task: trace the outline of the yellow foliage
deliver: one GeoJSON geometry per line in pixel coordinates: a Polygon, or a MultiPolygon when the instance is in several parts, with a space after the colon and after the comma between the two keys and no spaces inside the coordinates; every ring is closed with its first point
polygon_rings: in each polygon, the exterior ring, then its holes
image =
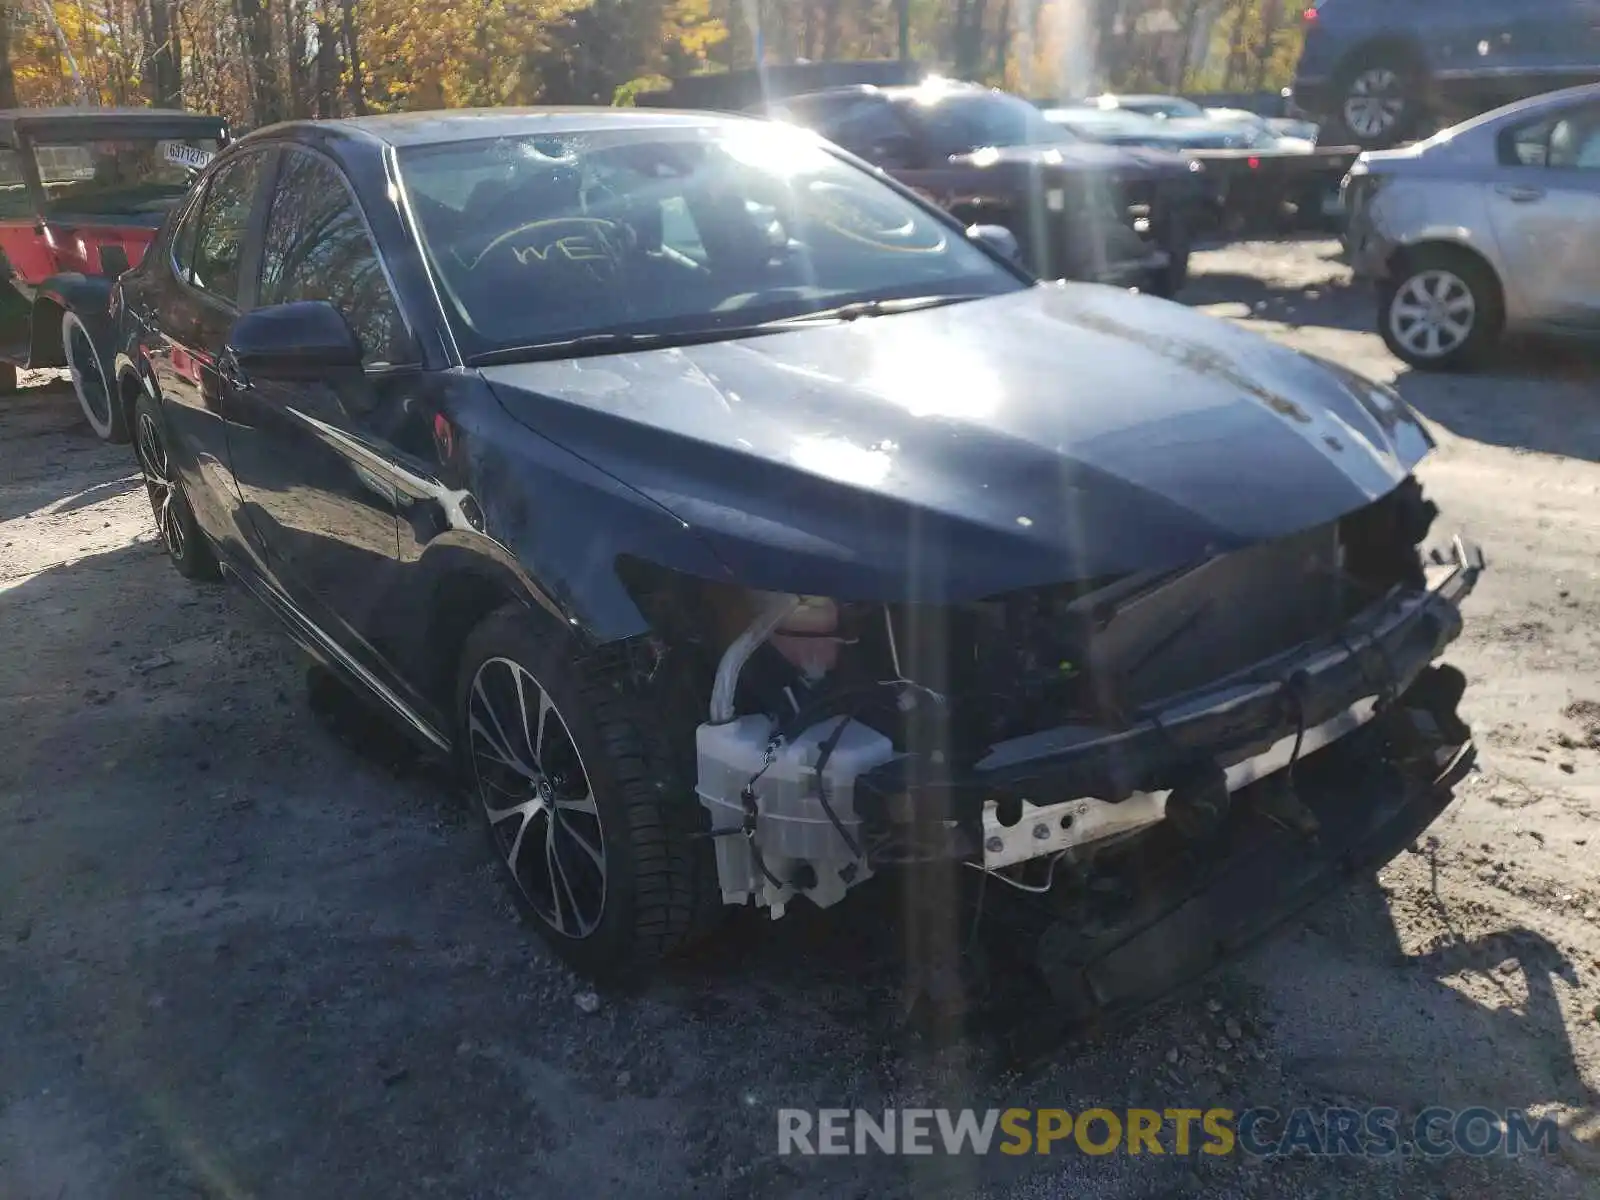
{"type": "MultiPolygon", "coordinates": [[[[241,129],[268,115],[348,114],[357,103],[374,110],[631,97],[654,77],[751,64],[758,27],[769,58],[880,58],[898,51],[895,0],[420,0],[0,0],[11,29],[10,53],[19,100],[27,106],[76,102],[74,84],[46,12],[54,12],[90,99],[108,103],[146,103],[159,63],[151,32],[163,13],[171,20],[185,105],[223,113],[241,129]],[[354,32],[362,78],[352,80],[348,39],[354,32]]],[[[1092,33],[1097,5],[1087,0],[908,0],[912,54],[929,67],[951,66],[962,39],[957,13],[976,13],[977,42],[967,42],[965,71],[1031,95],[1061,95],[1085,87],[1105,56],[1092,33]]],[[[1266,20],[1276,0],[1207,0],[1205,11],[1223,13],[1212,29],[1219,53],[1187,65],[1194,82],[1222,82],[1237,76],[1274,84],[1291,69],[1300,31],[1291,20],[1266,20]]]]}

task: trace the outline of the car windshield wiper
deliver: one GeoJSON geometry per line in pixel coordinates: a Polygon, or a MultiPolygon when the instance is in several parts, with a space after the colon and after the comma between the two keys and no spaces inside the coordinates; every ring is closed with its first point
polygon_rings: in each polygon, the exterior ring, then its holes
{"type": "Polygon", "coordinates": [[[665,342],[664,335],[608,331],[543,342],[507,347],[474,355],[467,361],[471,367],[566,358],[658,348],[665,342]]]}
{"type": "Polygon", "coordinates": [[[466,364],[472,367],[586,357],[670,348],[758,336],[782,331],[780,326],[773,324],[731,324],[680,331],[654,333],[617,331],[598,332],[560,339],[487,351],[470,357],[466,364]]]}
{"type": "Polygon", "coordinates": [[[726,324],[683,331],[661,332],[606,331],[487,351],[470,357],[467,365],[476,367],[644,351],[761,336],[817,324],[834,323],[929,308],[984,298],[983,294],[948,294],[897,299],[860,301],[803,314],[751,324],[726,324]]]}
{"type": "Polygon", "coordinates": [[[964,294],[921,295],[906,298],[857,301],[763,323],[757,328],[772,329],[823,323],[842,322],[920,310],[987,298],[986,293],[964,294]]]}

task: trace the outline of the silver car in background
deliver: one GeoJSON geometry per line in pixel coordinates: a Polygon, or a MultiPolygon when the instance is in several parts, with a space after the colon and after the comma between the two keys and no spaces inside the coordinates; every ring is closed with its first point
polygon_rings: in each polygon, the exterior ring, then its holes
{"type": "Polygon", "coordinates": [[[1378,283],[1378,329],[1393,353],[1415,368],[1449,369],[1477,362],[1505,331],[1582,336],[1600,335],[1600,85],[1588,85],[1513,104],[1451,128],[1411,147],[1362,154],[1345,180],[1346,246],[1356,276],[1378,283]]]}

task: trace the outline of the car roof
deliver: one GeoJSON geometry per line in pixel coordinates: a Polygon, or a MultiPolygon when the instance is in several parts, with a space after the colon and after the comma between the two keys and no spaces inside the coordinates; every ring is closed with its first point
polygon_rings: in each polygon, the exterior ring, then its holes
{"type": "Polygon", "coordinates": [[[1139,93],[1135,94],[1119,94],[1113,93],[1093,98],[1091,103],[1125,107],[1137,105],[1153,105],[1170,106],[1174,105],[1186,107],[1203,108],[1196,103],[1184,97],[1172,94],[1139,93]]]}
{"type": "Polygon", "coordinates": [[[877,59],[772,63],[729,71],[697,72],[675,78],[667,89],[640,92],[635,103],[648,108],[729,111],[747,111],[765,102],[852,85],[866,84],[889,85],[914,82],[923,72],[913,60],[877,59]]]}
{"type": "Polygon", "coordinates": [[[130,107],[60,107],[54,108],[0,110],[0,144],[16,145],[19,137],[68,134],[87,137],[138,134],[145,136],[220,136],[226,129],[226,120],[219,116],[165,109],[130,107]]]}
{"type": "MultiPolygon", "coordinates": [[[[776,108],[798,101],[807,101],[855,96],[859,97],[874,96],[890,100],[948,95],[965,96],[994,93],[999,90],[977,83],[934,76],[919,83],[885,85],[863,84],[849,84],[790,95],[773,99],[770,106],[776,108]]],[[[759,111],[765,104],[751,107],[747,112],[759,111]]]]}
{"type": "Polygon", "coordinates": [[[1545,111],[1562,108],[1571,104],[1600,99],[1600,83],[1591,83],[1550,92],[1510,103],[1463,122],[1452,128],[1461,131],[1495,125],[1504,120],[1536,115],[1545,111]]]}
{"type": "Polygon", "coordinates": [[[524,107],[457,109],[394,113],[317,121],[293,121],[265,127],[248,135],[243,142],[302,134],[321,140],[343,140],[373,142],[400,147],[544,133],[565,134],[608,130],[690,128],[740,124],[750,119],[735,115],[688,110],[588,107],[524,107]]]}

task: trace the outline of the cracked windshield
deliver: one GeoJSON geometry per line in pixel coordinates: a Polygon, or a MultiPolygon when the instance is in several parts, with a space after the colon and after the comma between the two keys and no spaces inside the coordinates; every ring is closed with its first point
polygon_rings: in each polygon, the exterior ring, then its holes
{"type": "Polygon", "coordinates": [[[40,0],[0,6],[0,611],[0,1161],[0,1200],[625,1196],[768,1198],[1590,1200],[1600,1195],[1600,45],[1600,0],[459,0],[433,8],[405,0],[40,0]]]}

